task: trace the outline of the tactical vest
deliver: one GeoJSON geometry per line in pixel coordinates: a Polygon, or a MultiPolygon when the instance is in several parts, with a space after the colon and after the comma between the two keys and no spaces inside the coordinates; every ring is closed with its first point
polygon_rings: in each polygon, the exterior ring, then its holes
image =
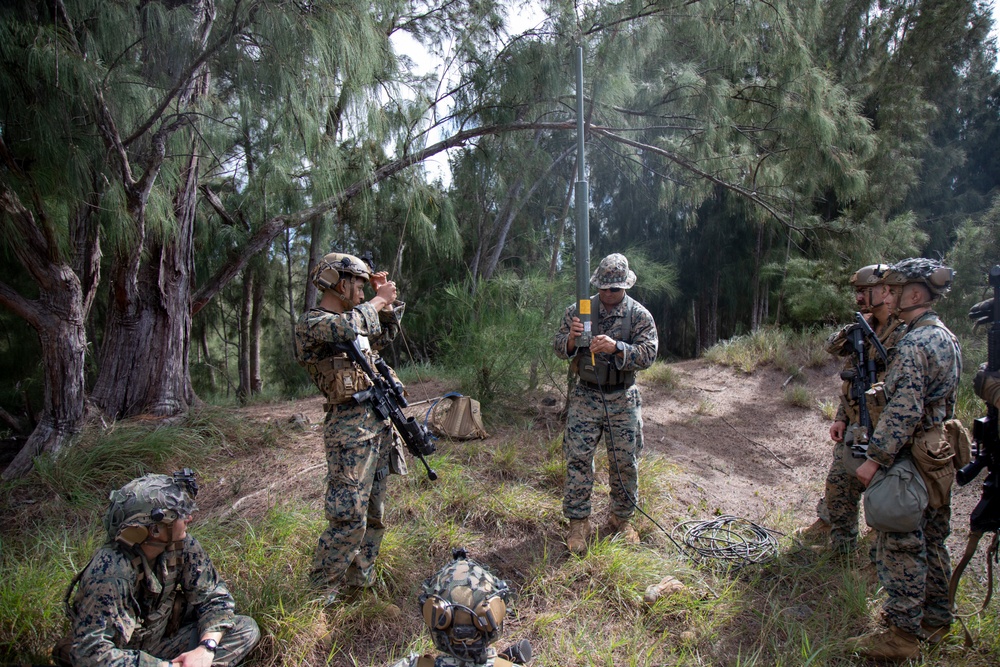
{"type": "MultiPolygon", "coordinates": [[[[856,424],[861,420],[856,399],[850,398],[851,388],[851,381],[845,380],[842,385],[841,402],[850,424],[856,424]]],[[[891,337],[903,324],[902,320],[895,318],[892,324],[878,336],[879,341],[889,349],[886,343],[891,337]]],[[[884,399],[881,405],[874,404],[870,400],[868,406],[870,419],[872,424],[876,424],[881,413],[881,409],[885,404],[884,399]]],[[[887,368],[881,365],[881,359],[876,357],[877,371],[878,380],[884,378],[887,368]]],[[[875,355],[874,345],[866,344],[866,354],[875,355]]],[[[852,370],[855,365],[849,361],[848,364],[852,370]]]]}
{"type": "MultiPolygon", "coordinates": [[[[950,332],[944,324],[933,311],[920,317],[918,322],[909,327],[909,332],[926,326],[935,326],[944,330],[955,347],[955,351],[960,357],[960,350],[955,339],[954,334],[950,332]]],[[[932,408],[940,404],[940,402],[924,406],[925,410],[922,425],[923,429],[928,431],[936,427],[940,426],[945,422],[935,422],[934,419],[932,408]]],[[[957,397],[957,393],[954,392],[943,399],[946,415],[954,415],[957,397]]]]}
{"type": "MultiPolygon", "coordinates": [[[[614,362],[614,355],[600,354],[594,355],[592,364],[590,354],[583,354],[578,350],[572,361],[572,367],[583,383],[594,388],[600,387],[604,389],[618,390],[632,386],[635,382],[635,371],[627,371],[619,370],[614,362]]],[[[622,321],[621,331],[622,341],[630,344],[632,333],[632,298],[625,294],[622,303],[625,310],[622,321]]],[[[599,294],[591,297],[591,313],[598,318],[598,326],[600,319],[600,307],[599,294]]],[[[594,336],[602,332],[595,331],[594,336]]]]}
{"type": "Polygon", "coordinates": [[[351,361],[345,353],[340,353],[313,364],[314,371],[313,378],[320,390],[327,399],[324,407],[328,412],[332,407],[350,402],[355,393],[366,390],[372,386],[370,379],[351,361]]]}

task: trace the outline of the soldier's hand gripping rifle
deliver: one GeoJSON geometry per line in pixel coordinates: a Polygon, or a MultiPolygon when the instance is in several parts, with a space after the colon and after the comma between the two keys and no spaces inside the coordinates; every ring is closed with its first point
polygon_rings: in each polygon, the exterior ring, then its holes
{"type": "Polygon", "coordinates": [[[384,419],[388,418],[404,441],[409,452],[423,464],[427,471],[428,478],[433,481],[438,477],[435,471],[431,469],[425,458],[436,450],[431,435],[425,426],[402,412],[402,408],[408,405],[400,385],[393,380],[387,364],[380,357],[375,363],[377,369],[372,369],[371,365],[355,339],[349,343],[338,346],[370,379],[373,386],[366,390],[353,394],[353,399],[359,404],[370,401],[378,414],[384,419]]]}
{"type": "Polygon", "coordinates": [[[859,311],[855,315],[856,323],[848,331],[847,335],[851,345],[855,362],[853,369],[842,371],[841,379],[851,382],[850,398],[857,402],[859,414],[858,425],[852,425],[850,435],[852,455],[857,458],[865,458],[868,443],[874,429],[867,406],[866,393],[877,380],[877,367],[875,359],[867,354],[866,343],[870,341],[884,363],[887,363],[887,351],[867,321],[859,311]]]}

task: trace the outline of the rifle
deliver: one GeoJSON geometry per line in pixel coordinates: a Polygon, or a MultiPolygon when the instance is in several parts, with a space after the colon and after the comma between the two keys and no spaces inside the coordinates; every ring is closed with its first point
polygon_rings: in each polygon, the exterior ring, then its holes
{"type": "MultiPolygon", "coordinates": [[[[959,563],[955,566],[949,585],[949,602],[954,610],[958,585],[964,570],[974,554],[984,533],[990,531],[994,533],[992,541],[987,550],[986,560],[989,573],[989,590],[980,610],[984,611],[992,596],[992,563],[997,559],[1000,524],[1000,437],[998,433],[998,411],[996,406],[987,404],[987,414],[973,422],[973,440],[976,454],[974,460],[956,472],[956,483],[964,486],[976,478],[985,467],[988,472],[982,488],[981,498],[970,515],[970,531],[965,552],[959,563]]],[[[987,370],[992,371],[1000,370],[1000,265],[994,265],[989,273],[989,283],[993,290],[992,318],[984,317],[982,312],[977,312],[982,304],[977,304],[969,316],[979,323],[991,321],[991,327],[987,335],[988,349],[987,370]]],[[[966,643],[971,646],[971,637],[966,629],[966,643]]]]}
{"type": "MultiPolygon", "coordinates": [[[[974,531],[995,531],[1000,529],[1000,496],[997,492],[1000,487],[1000,436],[998,432],[998,411],[995,405],[987,405],[987,416],[977,418],[973,423],[973,438],[976,454],[974,460],[956,472],[956,481],[963,486],[974,480],[985,467],[988,471],[983,487],[981,499],[970,516],[970,528],[974,531]]],[[[989,283],[993,289],[992,318],[991,327],[987,335],[988,349],[987,370],[992,371],[1000,370],[1000,265],[995,265],[989,273],[989,283]]]]}
{"type": "Polygon", "coordinates": [[[378,414],[384,419],[388,418],[404,441],[409,452],[423,464],[427,471],[428,478],[433,481],[437,479],[437,474],[426,461],[425,456],[434,453],[435,449],[432,436],[424,425],[418,422],[412,417],[407,417],[401,410],[408,405],[403,393],[402,386],[393,381],[388,365],[379,357],[375,363],[377,370],[373,370],[356,339],[348,343],[337,346],[338,350],[346,352],[351,360],[359,366],[372,382],[372,388],[353,394],[354,401],[359,404],[370,401],[378,414]]]}
{"type": "Polygon", "coordinates": [[[850,427],[852,455],[857,458],[864,458],[867,451],[867,445],[874,429],[867,406],[866,393],[877,380],[877,368],[875,359],[868,355],[866,349],[866,342],[870,340],[884,363],[887,363],[887,351],[867,321],[860,312],[855,312],[856,323],[848,330],[847,335],[852,347],[855,361],[854,368],[840,372],[842,380],[851,382],[849,397],[857,401],[859,416],[858,424],[850,427]]]}

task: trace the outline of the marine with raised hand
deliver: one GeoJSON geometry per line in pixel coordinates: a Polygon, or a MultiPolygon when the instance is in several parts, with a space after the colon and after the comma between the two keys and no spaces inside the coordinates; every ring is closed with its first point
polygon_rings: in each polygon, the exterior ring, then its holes
{"type": "Polygon", "coordinates": [[[78,667],[139,667],[237,665],[256,644],[261,634],[253,618],[234,614],[235,602],[227,587],[198,541],[186,532],[196,508],[197,483],[191,470],[185,469],[170,476],[152,474],[133,480],[112,494],[103,522],[109,540],[97,551],[86,568],[73,579],[66,593],[67,612],[71,622],[71,631],[52,651],[56,664],[78,667]]]}
{"type": "MultiPolygon", "coordinates": [[[[842,374],[843,380],[839,407],[829,431],[830,438],[834,441],[833,458],[826,480],[824,494],[817,505],[817,521],[799,532],[802,537],[825,541],[828,533],[830,546],[836,553],[847,553],[856,549],[858,537],[858,510],[863,487],[854,473],[865,459],[857,457],[852,449],[858,439],[867,439],[867,433],[862,433],[858,400],[851,393],[852,382],[847,376],[856,372],[849,333],[858,325],[852,322],[830,336],[826,344],[826,352],[837,356],[846,357],[842,374]]],[[[896,345],[906,332],[905,324],[891,313],[887,300],[889,289],[881,280],[889,267],[885,263],[864,266],[851,276],[850,283],[854,289],[856,305],[871,327],[891,359],[896,345]]],[[[866,345],[866,358],[875,360],[877,379],[883,380],[888,364],[876,352],[874,343],[868,341],[866,345]]]]}
{"type": "MultiPolygon", "coordinates": [[[[908,331],[899,342],[884,381],[885,404],[867,450],[867,460],[856,473],[867,490],[877,472],[887,473],[898,460],[912,459],[923,477],[917,454],[929,443],[947,460],[943,438],[944,423],[953,418],[961,369],[961,351],[957,340],[932,309],[933,302],[949,291],[955,272],[935,261],[919,257],[893,264],[884,279],[893,313],[906,323],[908,331]]],[[[947,633],[953,618],[947,595],[951,569],[950,556],[945,542],[950,532],[950,496],[954,467],[938,478],[943,485],[938,491],[938,502],[926,502],[913,530],[882,529],[877,532],[877,563],[879,580],[887,595],[882,614],[888,628],[849,640],[850,649],[871,659],[901,661],[918,657],[921,640],[937,641],[947,633]]],[[[905,500],[899,497],[893,502],[903,509],[905,500]]]]}
{"type": "Polygon", "coordinates": [[[383,519],[388,477],[391,472],[405,473],[405,464],[390,421],[379,416],[369,400],[360,404],[353,399],[354,394],[372,387],[370,379],[337,345],[357,341],[374,366],[378,350],[390,343],[398,334],[405,305],[397,300],[397,288],[384,272],[372,273],[372,267],[354,255],[330,252],[314,269],[311,280],[323,292],[319,305],[302,314],[295,327],[296,357],[325,397],[324,441],[328,468],[325,512],[328,526],[318,540],[310,576],[311,585],[325,595],[327,606],[370,587],[370,578],[385,530],[383,519]],[[364,286],[370,282],[376,296],[365,302],[364,286]]]}
{"type": "Polygon", "coordinates": [[[603,436],[608,452],[610,498],[610,529],[629,543],[639,543],[639,536],[630,522],[638,499],[638,460],[643,444],[640,390],[635,385],[636,372],[648,368],[655,360],[658,344],[656,326],[649,311],[625,293],[637,280],[625,256],[617,253],[605,256],[589,281],[600,293],[591,299],[591,311],[594,317],[594,334],[589,350],[577,347],[577,340],[585,331],[574,305],[568,308],[554,340],[555,353],[562,359],[572,358],[572,367],[580,377],[570,396],[564,443],[567,466],[563,510],[570,524],[567,547],[573,554],[585,553],[590,532],[591,496],[594,479],[593,462],[597,443],[603,436]]]}
{"type": "Polygon", "coordinates": [[[484,566],[469,558],[463,548],[453,551],[453,560],[423,582],[423,591],[418,600],[419,611],[439,654],[412,654],[393,664],[392,667],[508,667],[514,664],[526,664],[531,658],[531,645],[525,640],[521,640],[499,654],[492,645],[503,635],[509,592],[506,582],[496,577],[484,566]]]}

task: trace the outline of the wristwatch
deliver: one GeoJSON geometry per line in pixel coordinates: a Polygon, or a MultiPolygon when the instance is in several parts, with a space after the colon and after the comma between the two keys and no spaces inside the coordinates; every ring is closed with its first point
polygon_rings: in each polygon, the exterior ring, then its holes
{"type": "Polygon", "coordinates": [[[616,344],[616,350],[620,352],[624,353],[626,349],[626,344],[622,341],[617,341],[616,344]]]}
{"type": "Polygon", "coordinates": [[[205,647],[208,651],[214,654],[217,650],[218,644],[216,640],[211,638],[207,638],[199,641],[199,646],[205,647]]]}

